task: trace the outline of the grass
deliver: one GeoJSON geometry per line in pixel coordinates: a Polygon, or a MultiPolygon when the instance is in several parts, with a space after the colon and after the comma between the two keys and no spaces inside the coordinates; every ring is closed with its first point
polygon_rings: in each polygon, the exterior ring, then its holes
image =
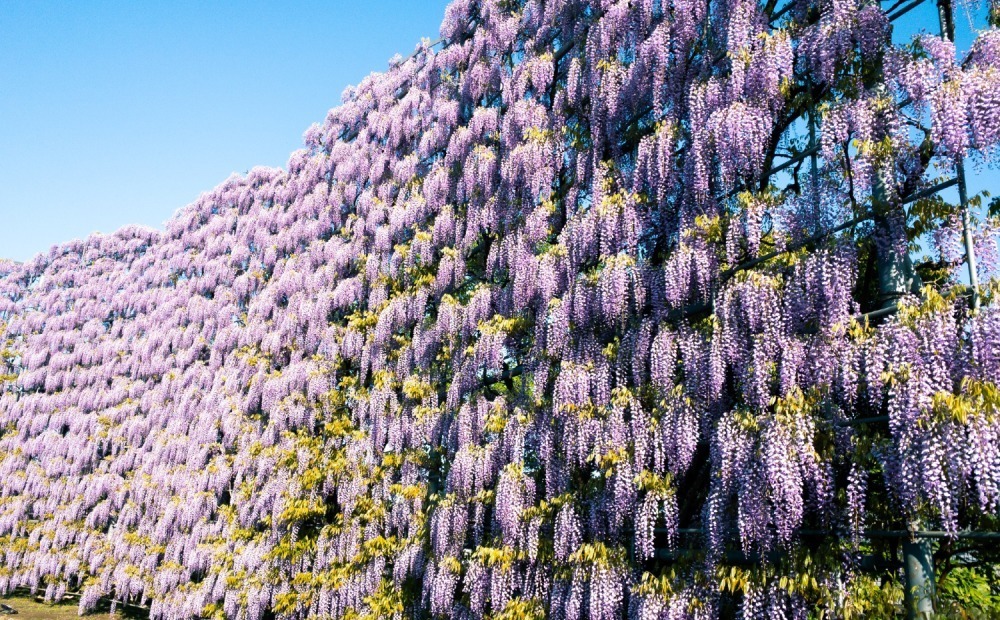
{"type": "MultiPolygon", "coordinates": [[[[26,596],[14,596],[7,598],[0,598],[0,602],[10,606],[17,610],[18,614],[4,617],[14,620],[61,620],[78,617],[76,602],[71,600],[56,604],[48,604],[26,596]]],[[[101,615],[110,618],[106,613],[101,615]]]]}
{"type": "MultiPolygon", "coordinates": [[[[12,596],[8,597],[0,597],[0,602],[16,609],[18,613],[14,615],[0,615],[0,620],[66,620],[79,618],[77,600],[68,598],[59,603],[46,603],[39,599],[27,596],[12,596]]],[[[115,614],[111,614],[109,609],[106,605],[99,610],[89,613],[86,617],[93,620],[125,620],[131,618],[140,618],[145,616],[136,616],[129,610],[118,609],[115,614]]]]}

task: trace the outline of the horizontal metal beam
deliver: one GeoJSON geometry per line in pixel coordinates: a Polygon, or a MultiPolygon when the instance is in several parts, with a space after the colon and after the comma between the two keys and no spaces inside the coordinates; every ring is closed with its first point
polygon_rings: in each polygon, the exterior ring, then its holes
{"type": "Polygon", "coordinates": [[[875,416],[845,420],[836,422],[834,426],[842,427],[859,426],[859,425],[876,423],[887,422],[889,421],[889,416],[875,416]]]}
{"type": "Polygon", "coordinates": [[[720,277],[722,280],[726,280],[737,272],[749,269],[781,255],[796,251],[818,241],[871,219],[871,215],[867,215],[854,218],[827,231],[813,235],[793,244],[781,250],[775,251],[763,256],[744,262],[722,273],[720,277]]]}
{"type": "MultiPolygon", "coordinates": [[[[863,538],[894,538],[917,539],[937,539],[952,538],[976,540],[1000,540],[1000,532],[994,531],[967,531],[950,532],[938,530],[882,530],[872,529],[859,531],[859,536],[863,538]]],[[[820,529],[800,529],[795,534],[806,537],[842,537],[846,535],[851,535],[849,531],[826,530],[820,529]]],[[[676,533],[683,535],[703,536],[706,531],[702,528],[679,528],[676,533]]],[[[667,528],[658,527],[653,530],[658,533],[668,533],[667,528]]]]}
{"type": "Polygon", "coordinates": [[[958,184],[959,180],[955,177],[946,181],[942,182],[913,194],[903,200],[902,204],[908,204],[935,194],[958,184]]]}
{"type": "Polygon", "coordinates": [[[818,153],[821,149],[820,145],[815,145],[815,146],[808,148],[778,165],[773,167],[764,174],[768,177],[789,167],[805,159],[814,154],[818,153]]]}
{"type": "Polygon", "coordinates": [[[904,6],[892,13],[887,15],[887,19],[891,22],[901,17],[909,12],[924,2],[924,0],[912,0],[914,1],[904,6]]]}

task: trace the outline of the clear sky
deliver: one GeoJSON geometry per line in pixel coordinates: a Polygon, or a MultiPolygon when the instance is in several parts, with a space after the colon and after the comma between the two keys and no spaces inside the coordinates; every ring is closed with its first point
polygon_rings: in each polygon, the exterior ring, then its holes
{"type": "Polygon", "coordinates": [[[256,165],[284,166],[290,153],[301,146],[303,132],[339,102],[343,90],[373,71],[385,71],[393,54],[410,54],[422,37],[438,39],[446,0],[306,0],[196,1],[0,0],[0,257],[24,260],[58,243],[138,223],[160,228],[176,211],[235,172],[242,173],[256,165]]]}
{"type": "MultiPolygon", "coordinates": [[[[357,84],[368,72],[385,70],[390,56],[410,53],[422,37],[436,39],[447,0],[249,0],[241,2],[174,0],[169,2],[0,0],[0,256],[23,260],[58,243],[134,223],[158,227],[176,211],[235,172],[242,173],[256,165],[283,166],[309,124],[321,121],[348,84],[357,84]]],[[[897,40],[922,27],[936,33],[934,3],[926,2],[897,25],[897,40]]],[[[1000,188],[996,170],[970,171],[970,189],[1000,188]]],[[[959,47],[968,47],[968,19],[958,14],[959,47]]]]}

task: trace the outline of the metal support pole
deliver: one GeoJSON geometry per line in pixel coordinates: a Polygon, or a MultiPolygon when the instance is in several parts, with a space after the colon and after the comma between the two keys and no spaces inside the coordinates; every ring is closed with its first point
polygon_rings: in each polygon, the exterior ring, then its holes
{"type": "MultiPolygon", "coordinates": [[[[876,244],[876,264],[879,307],[884,309],[896,306],[899,299],[908,294],[919,294],[922,287],[922,282],[913,265],[908,248],[909,241],[905,232],[905,211],[899,199],[891,195],[892,179],[885,165],[878,165],[875,170],[871,195],[873,217],[875,225],[874,237],[876,244]],[[903,247],[891,247],[901,241],[903,247]]],[[[884,72],[883,59],[880,55],[873,63],[873,72],[864,78],[863,83],[866,89],[888,99],[888,88],[883,78],[884,72]]],[[[885,137],[885,129],[874,137],[876,142],[885,137]]],[[[845,158],[849,156],[845,148],[845,158]]]]}
{"type": "MultiPolygon", "coordinates": [[[[879,299],[881,309],[895,308],[900,298],[909,293],[918,294],[922,286],[922,280],[914,269],[909,253],[905,250],[896,252],[884,247],[885,252],[880,250],[877,263],[879,299]]],[[[875,175],[872,192],[873,208],[875,215],[876,234],[883,234],[883,243],[888,243],[894,233],[892,226],[892,218],[902,218],[902,205],[891,205],[887,199],[887,184],[884,170],[878,169],[875,175]]]]}
{"type": "Polygon", "coordinates": [[[817,128],[816,107],[814,103],[811,103],[809,108],[808,117],[809,140],[810,160],[810,170],[811,176],[810,181],[812,193],[811,197],[817,214],[819,213],[820,205],[819,190],[817,142],[817,128]]]}
{"type": "MultiPolygon", "coordinates": [[[[980,304],[979,288],[971,219],[969,210],[964,162],[961,157],[956,160],[956,175],[958,186],[963,232],[963,240],[970,284],[972,295],[971,303],[973,310],[978,309],[980,304]]],[[[937,4],[941,37],[946,40],[953,42],[955,37],[952,5],[950,0],[937,0],[937,4]]]]}
{"type": "Polygon", "coordinates": [[[971,302],[973,310],[978,310],[980,303],[979,287],[977,271],[977,264],[969,210],[967,200],[967,190],[964,163],[959,161],[957,165],[958,188],[960,200],[963,231],[963,240],[965,248],[967,265],[972,295],[971,302]]]}
{"type": "Polygon", "coordinates": [[[928,538],[912,538],[903,542],[902,546],[905,581],[904,603],[906,608],[907,618],[911,620],[922,620],[934,617],[934,610],[933,601],[935,590],[933,556],[928,538]]]}

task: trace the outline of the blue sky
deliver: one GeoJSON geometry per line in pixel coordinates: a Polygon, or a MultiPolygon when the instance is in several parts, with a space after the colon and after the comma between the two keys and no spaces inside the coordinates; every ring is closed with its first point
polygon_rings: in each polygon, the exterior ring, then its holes
{"type": "Polygon", "coordinates": [[[373,71],[383,71],[394,53],[409,54],[422,37],[437,39],[446,0],[368,0],[207,2],[175,0],[169,2],[0,0],[0,257],[24,260],[59,243],[136,222],[159,228],[176,211],[235,172],[242,173],[256,165],[284,166],[290,153],[301,146],[302,133],[340,101],[342,90],[373,71]]]}
{"type": "MultiPolygon", "coordinates": [[[[158,227],[176,211],[235,172],[243,172],[256,165],[281,166],[300,144],[303,131],[339,102],[342,91],[372,71],[383,71],[393,53],[409,54],[421,37],[436,39],[446,0],[370,0],[203,2],[176,0],[168,2],[0,0],[0,256],[23,260],[58,243],[134,223],[158,227]]],[[[922,27],[936,32],[935,4],[927,2],[896,25],[902,38],[922,27]]],[[[971,171],[970,189],[1000,188],[996,170],[971,171]]],[[[968,19],[957,14],[960,47],[969,44],[968,19]]]]}

